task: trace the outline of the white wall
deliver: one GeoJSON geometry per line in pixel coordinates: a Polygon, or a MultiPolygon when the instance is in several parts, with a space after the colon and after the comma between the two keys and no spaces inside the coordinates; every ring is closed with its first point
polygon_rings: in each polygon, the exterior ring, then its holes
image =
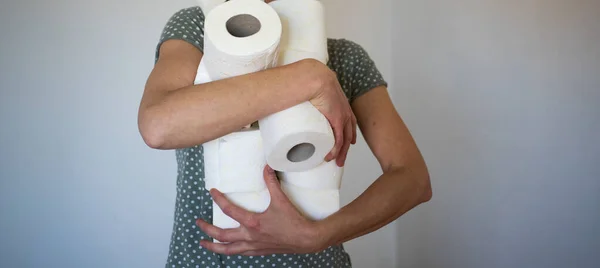
{"type": "MultiPolygon", "coordinates": [[[[175,153],[150,150],[143,144],[136,127],[137,108],[146,78],[152,67],[155,45],[166,20],[178,9],[192,5],[196,1],[121,1],[26,0],[3,2],[0,11],[0,244],[0,267],[162,267],[166,257],[171,230],[175,191],[175,153]]],[[[328,11],[328,28],[331,36],[348,38],[364,45],[387,77],[391,77],[389,12],[391,4],[389,0],[368,4],[358,1],[324,0],[328,11]]],[[[356,267],[392,267],[394,251],[394,228],[390,227],[347,244],[356,267]]],[[[352,149],[343,189],[343,201],[347,203],[360,193],[379,173],[378,166],[363,142],[352,149]]]]}
{"type": "Polygon", "coordinates": [[[452,1],[423,0],[419,1],[395,1],[393,17],[395,96],[401,112],[414,133],[430,167],[433,181],[434,200],[397,221],[397,267],[491,268],[520,267],[528,268],[573,267],[598,267],[600,263],[600,103],[600,1],[590,0],[488,0],[458,0],[452,1]]]}

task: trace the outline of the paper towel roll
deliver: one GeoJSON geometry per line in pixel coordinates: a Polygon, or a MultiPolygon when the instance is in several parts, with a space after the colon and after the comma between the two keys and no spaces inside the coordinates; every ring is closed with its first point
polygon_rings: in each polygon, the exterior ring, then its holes
{"type": "Polygon", "coordinates": [[[324,162],[315,168],[306,171],[296,172],[278,172],[278,176],[280,180],[289,184],[303,188],[318,190],[340,190],[344,168],[337,165],[335,161],[331,161],[329,162],[324,162]]]}
{"type": "Polygon", "coordinates": [[[210,11],[216,7],[217,6],[226,2],[226,0],[197,0],[198,4],[202,10],[205,16],[210,13],[210,11]]]}
{"type": "Polygon", "coordinates": [[[304,53],[303,57],[316,59],[324,63],[328,61],[327,41],[324,9],[322,3],[316,0],[277,0],[268,4],[278,13],[281,20],[283,30],[280,45],[281,54],[280,52],[279,64],[283,65],[298,61],[299,57],[294,57],[295,51],[304,53]]]}
{"type": "Polygon", "coordinates": [[[215,7],[206,17],[204,35],[204,54],[203,59],[210,77],[214,80],[218,80],[250,73],[270,68],[276,64],[278,48],[282,30],[280,18],[272,7],[260,0],[231,0],[215,7]]]}
{"type": "MultiPolygon", "coordinates": [[[[255,192],[245,193],[235,193],[225,194],[226,198],[235,205],[240,207],[248,211],[256,213],[261,213],[265,211],[270,204],[270,194],[267,188],[263,190],[255,192]]],[[[220,207],[213,201],[213,216],[212,220],[214,226],[225,229],[236,228],[240,226],[239,222],[224,214],[220,207]]]]}
{"type": "Polygon", "coordinates": [[[204,149],[204,158],[205,188],[209,190],[215,188],[224,193],[254,192],[266,189],[263,173],[266,163],[262,140],[260,131],[256,128],[249,128],[232,133],[208,142],[203,145],[204,149]]]}
{"type": "Polygon", "coordinates": [[[303,188],[285,182],[281,182],[282,190],[299,211],[306,217],[313,220],[321,220],[340,210],[340,199],[339,190],[318,190],[303,188]]]}

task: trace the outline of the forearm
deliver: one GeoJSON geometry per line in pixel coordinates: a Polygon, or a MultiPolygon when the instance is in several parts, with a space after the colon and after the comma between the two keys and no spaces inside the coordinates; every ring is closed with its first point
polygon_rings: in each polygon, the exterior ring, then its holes
{"type": "Polygon", "coordinates": [[[212,82],[204,84],[187,86],[180,89],[165,92],[155,97],[153,102],[144,109],[140,120],[152,134],[156,147],[167,149],[186,147],[200,144],[239,129],[268,115],[308,100],[313,96],[317,87],[314,74],[305,71],[312,62],[307,61],[299,63],[232,78],[212,82]]]}
{"type": "Polygon", "coordinates": [[[431,190],[427,173],[416,169],[399,168],[397,169],[391,169],[378,178],[365,192],[352,202],[338,211],[338,212],[318,223],[320,231],[327,239],[327,245],[337,245],[372,232],[386,225],[420,204],[427,201],[431,198],[431,190]]]}

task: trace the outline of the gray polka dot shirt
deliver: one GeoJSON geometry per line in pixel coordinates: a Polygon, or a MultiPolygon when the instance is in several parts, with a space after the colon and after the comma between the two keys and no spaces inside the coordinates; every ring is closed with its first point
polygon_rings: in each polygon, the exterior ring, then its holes
{"type": "MultiPolygon", "coordinates": [[[[205,187],[204,178],[203,145],[176,150],[176,160],[178,165],[176,188],[177,193],[175,205],[174,222],[167,260],[165,267],[177,268],[182,267],[221,268],[254,267],[309,268],[313,267],[332,268],[345,268],[352,267],[350,257],[344,249],[343,245],[333,246],[321,252],[314,254],[276,254],[264,256],[229,256],[213,253],[199,246],[200,240],[211,239],[196,226],[195,219],[200,218],[210,223],[212,222],[212,199],[205,187]]],[[[328,39],[328,50],[329,56],[328,67],[335,72],[347,98],[350,102],[370,90],[378,86],[388,86],[372,60],[364,49],[359,45],[351,41],[343,39],[328,39]]],[[[167,40],[174,39],[184,40],[202,51],[203,47],[203,30],[204,16],[200,7],[190,7],[178,11],[169,20],[164,28],[156,49],[155,60],[158,60],[160,45],[167,40]]]]}

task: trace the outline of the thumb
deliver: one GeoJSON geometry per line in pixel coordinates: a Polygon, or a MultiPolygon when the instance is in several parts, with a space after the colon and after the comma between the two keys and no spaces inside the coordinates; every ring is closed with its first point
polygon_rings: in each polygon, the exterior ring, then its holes
{"type": "Polygon", "coordinates": [[[266,185],[272,197],[279,197],[284,194],[283,193],[278,179],[276,173],[270,166],[266,165],[264,169],[264,173],[263,173],[266,185]]]}

